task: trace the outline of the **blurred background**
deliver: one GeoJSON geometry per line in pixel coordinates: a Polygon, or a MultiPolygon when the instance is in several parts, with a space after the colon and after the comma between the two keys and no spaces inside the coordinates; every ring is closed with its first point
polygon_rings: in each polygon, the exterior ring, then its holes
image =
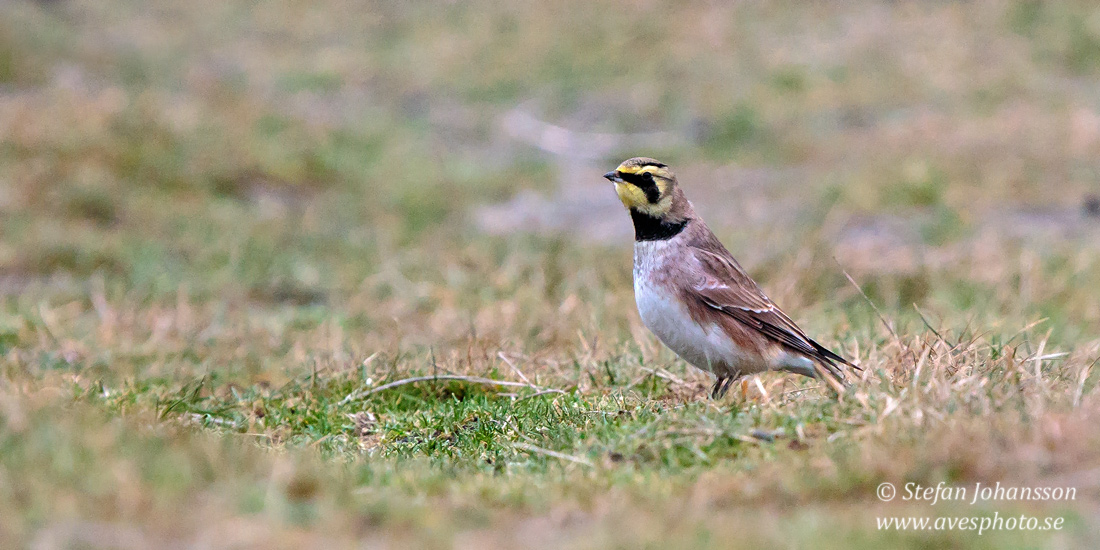
{"type": "Polygon", "coordinates": [[[1100,180],[1100,14],[1089,2],[847,3],[843,6],[778,3],[600,4],[467,2],[418,6],[390,2],[229,3],[224,2],[5,2],[0,37],[3,240],[0,244],[0,270],[8,293],[49,280],[93,276],[148,295],[179,290],[270,302],[311,303],[355,287],[429,243],[467,241],[485,233],[513,241],[531,235],[618,249],[629,248],[629,224],[598,175],[629,155],[657,156],[676,167],[689,194],[747,264],[757,265],[819,236],[850,269],[915,274],[992,254],[1003,240],[1084,246],[1095,243],[1100,180]]]}
{"type": "MultiPolygon", "coordinates": [[[[898,327],[977,327],[1008,335],[1042,318],[1050,346],[1083,347],[1100,325],[1100,9],[1090,1],[849,2],[496,2],[7,0],[0,3],[0,338],[11,405],[6,427],[11,476],[65,479],[52,464],[56,429],[73,449],[99,449],[59,395],[100,395],[92,409],[151,422],[164,416],[162,404],[198,378],[218,381],[222,394],[199,385],[194,396],[227,396],[241,388],[269,388],[384,357],[396,373],[407,355],[481,373],[503,353],[523,355],[535,371],[645,355],[676,365],[645,336],[632,307],[630,222],[602,174],[630,156],[655,156],[674,167],[686,191],[737,258],[808,331],[853,353],[884,340],[877,318],[841,272],[847,269],[898,327]]],[[[0,524],[24,537],[50,512],[94,510],[97,502],[63,496],[89,490],[75,478],[29,489],[2,502],[23,511],[0,524]]],[[[323,427],[261,427],[249,404],[234,409],[283,442],[324,440],[323,427]]],[[[88,464],[124,460],[102,450],[73,452],[88,464]]],[[[560,375],[586,388],[588,378],[560,375]]]]}

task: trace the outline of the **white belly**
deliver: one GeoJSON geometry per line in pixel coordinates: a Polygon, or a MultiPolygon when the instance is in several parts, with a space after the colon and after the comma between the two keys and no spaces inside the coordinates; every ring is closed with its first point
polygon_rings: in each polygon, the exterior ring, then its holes
{"type": "Polygon", "coordinates": [[[696,367],[720,375],[728,375],[736,371],[746,374],[757,371],[742,351],[735,347],[732,341],[718,325],[701,326],[690,317],[687,309],[677,297],[658,285],[651,284],[645,277],[635,277],[635,298],[642,322],[651,331],[668,347],[684,360],[696,367]]]}
{"type": "Polygon", "coordinates": [[[712,372],[718,354],[711,340],[710,331],[705,330],[691,319],[685,308],[670,297],[666,296],[641,280],[635,279],[635,294],[638,310],[643,324],[679,356],[696,367],[712,372]]]}

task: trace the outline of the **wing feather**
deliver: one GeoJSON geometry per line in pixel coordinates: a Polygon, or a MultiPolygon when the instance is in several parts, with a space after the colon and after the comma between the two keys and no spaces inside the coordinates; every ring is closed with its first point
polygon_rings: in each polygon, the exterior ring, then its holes
{"type": "Polygon", "coordinates": [[[706,242],[693,245],[702,270],[693,287],[696,297],[709,307],[722,312],[791,350],[810,358],[839,379],[841,374],[837,363],[859,369],[844,358],[808,337],[791,319],[774,304],[736,261],[715,238],[714,243],[706,242]]]}

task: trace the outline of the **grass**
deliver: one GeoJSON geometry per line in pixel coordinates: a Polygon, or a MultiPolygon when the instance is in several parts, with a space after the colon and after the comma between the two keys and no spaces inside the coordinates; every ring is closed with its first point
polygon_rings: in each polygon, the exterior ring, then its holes
{"type": "Polygon", "coordinates": [[[0,8],[0,541],[6,547],[59,548],[401,546],[565,547],[1088,548],[1098,540],[1100,402],[1097,222],[1081,206],[1100,184],[1095,8],[1085,2],[1020,3],[806,6],[798,3],[664,6],[646,2],[621,9],[574,3],[424,6],[273,3],[257,14],[224,3],[10,2],[0,8]],[[710,379],[686,366],[644,330],[633,308],[629,241],[592,239],[603,172],[622,158],[563,161],[501,134],[499,116],[529,103],[554,123],[585,132],[677,132],[685,140],[662,151],[622,151],[669,160],[731,250],[808,332],[865,367],[851,389],[838,396],[810,381],[772,374],[749,379],[719,402],[705,398],[710,379]],[[590,174],[593,211],[572,234],[528,226],[497,236],[482,232],[472,211],[527,191],[553,201],[561,177],[590,174]],[[882,483],[1075,487],[1073,502],[881,503],[874,493],[882,483]],[[994,514],[1065,518],[1059,531],[878,530],[876,516],[989,517],[994,514]]]}

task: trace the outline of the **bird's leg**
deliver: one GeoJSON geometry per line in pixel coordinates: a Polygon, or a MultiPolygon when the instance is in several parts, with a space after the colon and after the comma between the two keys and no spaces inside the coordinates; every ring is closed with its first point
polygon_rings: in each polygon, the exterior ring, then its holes
{"type": "Polygon", "coordinates": [[[726,390],[722,387],[727,383],[725,382],[730,378],[722,376],[717,376],[716,381],[712,389],[711,396],[712,399],[719,399],[726,390]]]}
{"type": "Polygon", "coordinates": [[[723,397],[727,393],[729,389],[735,381],[739,379],[739,376],[729,376],[726,380],[720,392],[719,397],[723,397]]]}
{"type": "Polygon", "coordinates": [[[731,376],[722,376],[718,377],[712,391],[712,398],[717,399],[721,398],[726,394],[733,382],[740,378],[739,374],[731,376]]]}
{"type": "Polygon", "coordinates": [[[718,376],[713,388],[712,389],[711,397],[715,400],[724,396],[735,381],[741,378],[741,372],[734,372],[732,375],[718,376]]]}

